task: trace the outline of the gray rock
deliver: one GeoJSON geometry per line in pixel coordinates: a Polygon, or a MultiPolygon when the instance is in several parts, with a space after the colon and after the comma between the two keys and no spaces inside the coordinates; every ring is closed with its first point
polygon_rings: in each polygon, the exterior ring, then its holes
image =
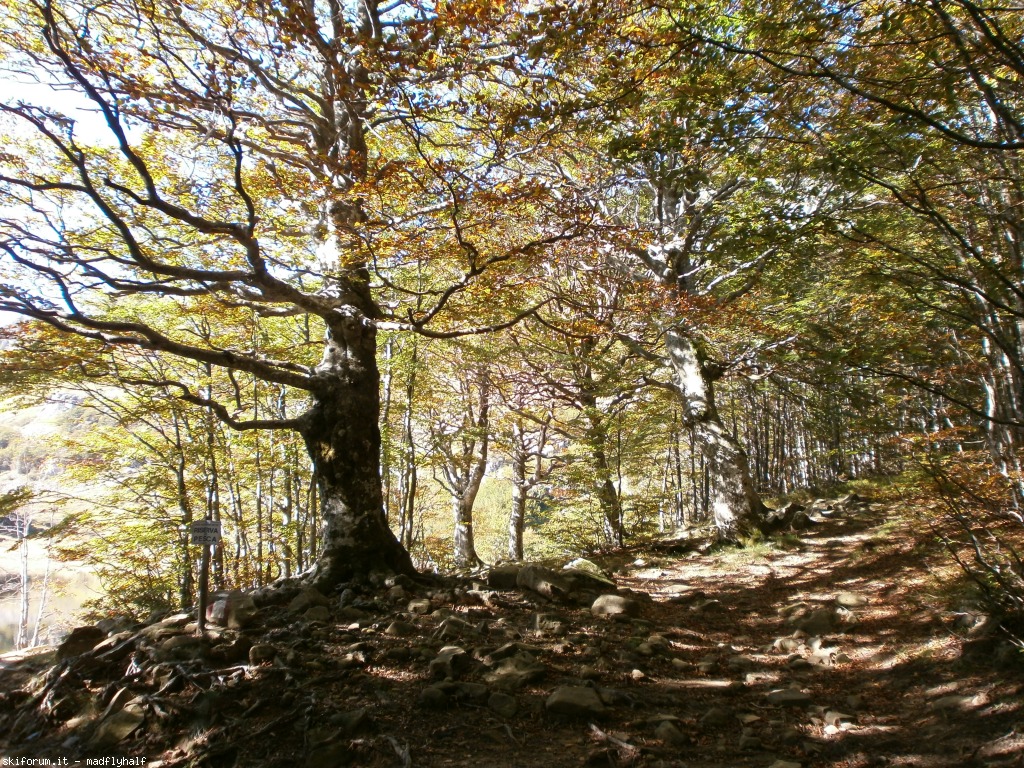
{"type": "Polygon", "coordinates": [[[607,590],[615,584],[606,579],[598,577],[584,571],[572,570],[555,571],[538,565],[526,565],[518,572],[517,585],[521,588],[529,589],[553,600],[568,602],[585,603],[592,599],[592,595],[607,590]]]}
{"type": "Polygon", "coordinates": [[[929,703],[928,707],[932,710],[937,711],[957,709],[964,710],[974,708],[975,702],[974,698],[970,696],[960,695],[948,695],[935,700],[929,703]]]}
{"type": "Polygon", "coordinates": [[[350,605],[342,607],[336,611],[335,616],[339,621],[358,621],[367,619],[369,615],[366,611],[350,605]]]}
{"type": "Polygon", "coordinates": [[[580,717],[598,715],[605,713],[605,706],[595,690],[589,687],[571,686],[563,686],[556,689],[548,698],[545,703],[546,710],[553,714],[571,717],[580,717]]]}
{"type": "Polygon", "coordinates": [[[834,610],[830,608],[823,608],[814,611],[805,618],[799,621],[796,625],[798,629],[810,635],[821,635],[830,633],[835,629],[837,622],[837,618],[834,610]]]}
{"type": "Polygon", "coordinates": [[[330,601],[320,592],[314,588],[310,587],[306,587],[289,603],[288,610],[293,613],[303,613],[311,607],[316,606],[330,607],[330,601]]]}
{"type": "Polygon", "coordinates": [[[332,715],[329,719],[329,723],[338,729],[339,735],[346,736],[351,736],[369,729],[372,724],[372,720],[366,707],[357,709],[332,715]]]}
{"type": "Polygon", "coordinates": [[[591,613],[596,616],[618,616],[635,617],[641,614],[641,606],[639,602],[632,598],[615,594],[602,594],[591,604],[591,613]]]}
{"type": "Polygon", "coordinates": [[[219,590],[211,594],[206,610],[206,620],[211,624],[232,629],[240,629],[252,624],[258,613],[258,609],[252,597],[240,590],[219,590]]]}
{"type": "Polygon", "coordinates": [[[252,646],[249,651],[249,661],[251,665],[257,665],[266,662],[272,662],[277,654],[277,649],[273,645],[265,643],[259,643],[252,646]]]}
{"type": "Polygon", "coordinates": [[[430,613],[432,609],[432,605],[429,599],[422,598],[409,601],[407,607],[407,611],[412,614],[419,615],[425,615],[430,613]]]}
{"type": "Polygon", "coordinates": [[[857,608],[865,606],[869,603],[869,599],[865,595],[853,592],[843,592],[836,595],[835,601],[839,606],[850,609],[857,608]]]}
{"type": "Polygon", "coordinates": [[[772,648],[777,651],[784,653],[792,653],[799,650],[803,647],[804,643],[801,639],[790,637],[783,637],[774,641],[772,648]]]}
{"type": "Polygon", "coordinates": [[[543,649],[520,642],[510,642],[486,654],[486,659],[488,663],[492,663],[524,653],[535,655],[541,653],[543,649]]]}
{"type": "Polygon", "coordinates": [[[404,587],[396,585],[388,589],[387,598],[390,602],[400,602],[408,599],[408,594],[404,587]]]}
{"type": "Polygon", "coordinates": [[[671,644],[669,640],[662,635],[658,634],[652,634],[646,641],[649,646],[653,649],[655,653],[661,654],[665,654],[669,652],[671,648],[671,644]]]}
{"type": "Polygon", "coordinates": [[[820,522],[807,512],[803,511],[798,511],[793,515],[789,524],[789,528],[794,531],[799,531],[806,530],[820,522]]]}
{"type": "Polygon", "coordinates": [[[164,639],[159,644],[155,653],[155,658],[162,662],[180,660],[194,660],[201,656],[206,646],[202,638],[192,634],[178,634],[164,639]]]}
{"type": "Polygon", "coordinates": [[[330,620],[330,612],[327,606],[320,605],[309,607],[303,614],[303,618],[307,621],[325,623],[330,620]]]}
{"type": "Polygon", "coordinates": [[[111,714],[101,722],[91,741],[91,745],[96,748],[111,747],[122,741],[133,733],[137,728],[143,724],[145,717],[144,711],[141,705],[133,704],[127,704],[125,708],[111,714]]]}
{"type": "Polygon", "coordinates": [[[509,591],[515,589],[518,585],[518,576],[523,566],[512,564],[506,564],[493,567],[488,571],[487,578],[487,586],[492,589],[509,591]]]}
{"type": "Polygon", "coordinates": [[[476,703],[482,703],[488,699],[490,692],[487,686],[479,683],[469,682],[458,682],[453,685],[449,695],[458,700],[464,700],[476,703]]]}
{"type": "Polygon", "coordinates": [[[769,768],[802,768],[802,764],[797,762],[784,760],[779,759],[770,765],[769,768]]]}
{"type": "Polygon", "coordinates": [[[417,701],[418,706],[427,709],[444,709],[448,707],[449,703],[449,697],[447,692],[436,686],[429,686],[420,691],[417,701]]]}
{"type": "Polygon", "coordinates": [[[508,719],[514,717],[518,710],[518,705],[516,700],[513,696],[500,692],[493,692],[488,699],[488,707],[497,714],[502,717],[508,719]]]}
{"type": "Polygon", "coordinates": [[[551,613],[541,613],[536,615],[535,619],[534,626],[537,631],[549,634],[556,636],[560,636],[566,633],[569,627],[569,621],[566,617],[559,614],[551,613]]]}
{"type": "Polygon", "coordinates": [[[74,629],[57,648],[56,659],[59,661],[78,656],[91,650],[107,638],[106,632],[95,626],[85,626],[74,629]]]}
{"type": "Polygon", "coordinates": [[[615,583],[609,574],[597,564],[584,558],[577,558],[563,566],[563,570],[584,573],[610,586],[614,587],[615,583]]]}
{"type": "Polygon", "coordinates": [[[475,666],[477,663],[462,647],[450,645],[441,648],[437,655],[428,665],[430,676],[436,679],[453,679],[475,666]]]}
{"type": "Polygon", "coordinates": [[[480,634],[476,627],[464,620],[455,616],[449,616],[443,619],[434,633],[434,636],[442,640],[447,640],[460,639],[466,637],[474,637],[480,634]]]}
{"type": "Polygon", "coordinates": [[[397,637],[404,637],[413,635],[418,632],[418,628],[414,623],[398,620],[391,623],[385,630],[385,634],[397,637]]]}
{"type": "Polygon", "coordinates": [[[754,751],[761,750],[763,746],[761,739],[755,735],[749,734],[744,734],[740,737],[738,745],[739,749],[746,751],[754,751]]]}
{"type": "Polygon", "coordinates": [[[541,679],[545,676],[547,669],[544,665],[538,662],[528,653],[520,653],[515,656],[504,658],[494,664],[489,672],[485,674],[483,680],[498,690],[505,691],[515,691],[541,679]]]}
{"type": "Polygon", "coordinates": [[[797,689],[777,689],[767,693],[766,697],[768,704],[778,706],[804,706],[810,703],[812,699],[810,695],[797,689]]]}
{"type": "Polygon", "coordinates": [[[669,721],[663,721],[655,728],[655,736],[662,741],[667,744],[675,746],[681,746],[689,743],[689,740],[683,732],[675,725],[669,721]]]}

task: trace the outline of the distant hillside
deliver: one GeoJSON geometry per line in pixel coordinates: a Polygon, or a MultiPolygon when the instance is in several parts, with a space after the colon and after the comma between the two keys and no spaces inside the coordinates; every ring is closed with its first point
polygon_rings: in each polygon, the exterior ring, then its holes
{"type": "Polygon", "coordinates": [[[64,469],[81,457],[67,447],[66,438],[73,438],[92,427],[99,419],[96,413],[82,406],[82,396],[76,393],[56,392],[42,404],[20,408],[15,400],[0,401],[0,492],[26,486],[36,490],[48,490],[58,485],[56,479],[64,469]]]}

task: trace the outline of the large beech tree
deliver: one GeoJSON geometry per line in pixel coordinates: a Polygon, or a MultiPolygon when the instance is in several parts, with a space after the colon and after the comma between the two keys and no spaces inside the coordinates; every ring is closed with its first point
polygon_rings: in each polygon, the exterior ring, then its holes
{"type": "Polygon", "coordinates": [[[174,355],[206,364],[219,386],[198,388],[185,381],[133,379],[121,385],[166,387],[237,429],[288,429],[300,431],[317,473],[323,545],[311,578],[326,585],[369,570],[412,571],[411,560],[386,526],[381,495],[377,332],[383,328],[447,337],[505,325],[530,312],[522,291],[499,293],[504,281],[520,278],[547,248],[576,234],[573,204],[537,153],[532,124],[515,123],[517,78],[501,34],[524,23],[514,11],[455,2],[434,10],[415,2],[262,0],[116,0],[101,4],[72,0],[32,0],[2,6],[2,57],[6,72],[41,81],[39,104],[9,101],[0,106],[9,132],[0,161],[0,309],[94,341],[97,348],[126,347],[142,355],[174,355]],[[248,418],[247,379],[308,393],[308,409],[291,418],[248,418]],[[131,312],[132,294],[203,319],[185,326],[144,320],[131,312]],[[259,344],[219,333],[219,319],[231,315],[259,325],[259,344]],[[304,343],[275,343],[269,323],[291,322],[304,331],[304,343]],[[225,388],[235,396],[222,401],[209,394],[225,388]]]}

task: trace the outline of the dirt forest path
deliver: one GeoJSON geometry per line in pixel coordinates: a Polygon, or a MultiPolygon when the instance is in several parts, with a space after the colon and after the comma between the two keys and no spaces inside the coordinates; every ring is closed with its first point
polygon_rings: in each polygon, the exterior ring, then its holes
{"type": "Polygon", "coordinates": [[[598,559],[613,574],[629,612],[599,617],[590,609],[549,600],[529,589],[498,589],[484,579],[432,587],[403,583],[328,596],[300,595],[287,606],[265,606],[252,626],[198,644],[183,615],[112,637],[92,651],[53,666],[52,652],[20,661],[0,660],[0,754],[28,757],[146,757],[148,766],[333,768],[337,766],[472,767],[644,766],[668,768],[863,768],[886,766],[937,768],[1024,765],[1024,685],[1017,651],[984,631],[980,615],[951,610],[933,570],[949,566],[929,534],[902,517],[895,506],[849,499],[814,505],[806,528],[771,545],[696,553],[679,544],[598,559]]]}

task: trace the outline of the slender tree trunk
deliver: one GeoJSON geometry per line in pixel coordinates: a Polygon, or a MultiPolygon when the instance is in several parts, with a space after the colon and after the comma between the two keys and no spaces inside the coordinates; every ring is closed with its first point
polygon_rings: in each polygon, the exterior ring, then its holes
{"type": "Polygon", "coordinates": [[[454,495],[455,526],[454,539],[454,556],[456,564],[461,567],[472,567],[483,563],[476,552],[473,530],[473,508],[485,475],[488,457],[490,437],[489,409],[490,405],[490,388],[488,379],[484,376],[481,380],[477,418],[472,426],[478,432],[468,444],[468,452],[472,457],[471,464],[467,467],[468,473],[454,495]]]}
{"type": "Polygon", "coordinates": [[[18,630],[14,649],[19,650],[27,647],[31,588],[29,545],[29,538],[31,523],[31,517],[27,512],[23,512],[20,517],[16,514],[15,519],[21,526],[19,546],[20,554],[20,574],[21,586],[18,630]]]}
{"type": "Polygon", "coordinates": [[[512,560],[521,561],[524,555],[523,539],[525,523],[526,505],[528,491],[527,468],[527,450],[523,427],[521,423],[514,425],[513,434],[514,443],[512,453],[512,498],[508,529],[509,536],[507,554],[512,560]]]}
{"type": "Polygon", "coordinates": [[[714,397],[714,382],[718,374],[701,353],[697,344],[679,329],[672,329],[666,333],[666,344],[676,383],[683,401],[684,419],[693,431],[696,444],[704,460],[709,482],[709,499],[713,520],[721,538],[732,540],[761,528],[764,506],[754,489],[746,455],[739,443],[725,428],[716,409],[714,397]]]}

